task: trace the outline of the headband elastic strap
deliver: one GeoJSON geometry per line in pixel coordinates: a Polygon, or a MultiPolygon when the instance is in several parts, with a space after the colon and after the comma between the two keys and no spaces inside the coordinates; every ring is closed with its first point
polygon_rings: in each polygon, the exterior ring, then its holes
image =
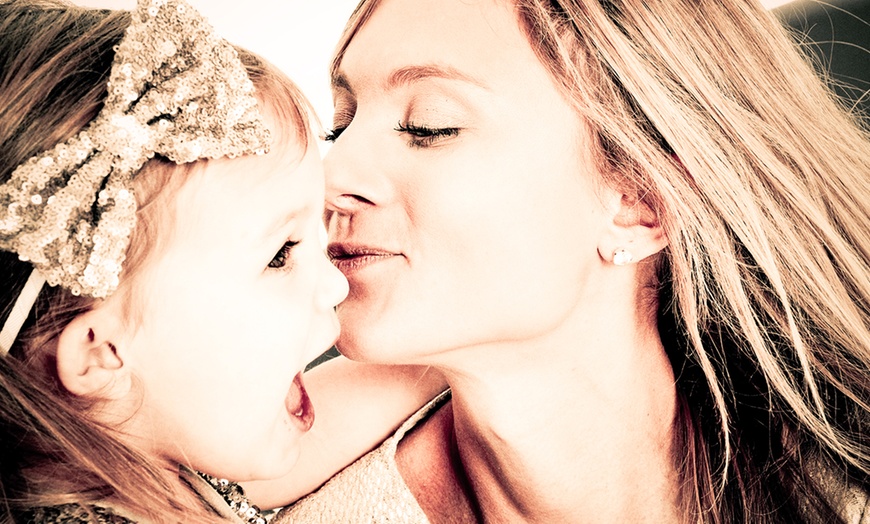
{"type": "Polygon", "coordinates": [[[5,323],[0,331],[0,356],[4,356],[8,353],[16,339],[22,326],[26,320],[45,282],[43,277],[35,268],[31,273],[24,287],[18,297],[5,323]]]}

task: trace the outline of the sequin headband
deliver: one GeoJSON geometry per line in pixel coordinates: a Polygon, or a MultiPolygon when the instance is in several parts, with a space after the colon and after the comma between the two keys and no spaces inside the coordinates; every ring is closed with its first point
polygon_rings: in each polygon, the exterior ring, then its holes
{"type": "Polygon", "coordinates": [[[145,163],[156,154],[180,164],[202,159],[267,152],[271,139],[256,105],[253,85],[233,46],[215,34],[203,17],[182,0],[139,0],[131,22],[115,51],[105,104],[98,116],[77,135],[17,167],[8,182],[0,186],[0,249],[18,254],[21,260],[30,262],[35,268],[0,332],[0,354],[8,352],[44,283],[62,286],[74,294],[105,298],[116,289],[130,236],[135,224],[136,203],[132,190],[132,179],[145,163]]]}

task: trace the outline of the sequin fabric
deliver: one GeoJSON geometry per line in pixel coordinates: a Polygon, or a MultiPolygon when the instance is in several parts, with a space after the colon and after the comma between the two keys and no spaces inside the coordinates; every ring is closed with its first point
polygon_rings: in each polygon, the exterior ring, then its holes
{"type": "Polygon", "coordinates": [[[22,260],[31,262],[51,286],[60,285],[74,293],[104,298],[116,289],[129,238],[135,224],[136,203],[131,181],[147,160],[158,154],[180,164],[200,159],[266,152],[271,138],[258,111],[253,86],[234,48],[214,33],[204,18],[182,0],[140,0],[122,42],[118,44],[109,80],[107,101],[98,116],[79,134],[18,166],[7,183],[0,186],[0,249],[17,253],[22,260]]]}
{"type": "MultiPolygon", "coordinates": [[[[236,483],[210,476],[206,474],[183,468],[182,477],[192,482],[191,488],[202,498],[203,502],[215,511],[215,521],[227,523],[231,522],[241,524],[267,524],[274,515],[272,511],[262,512],[248,501],[241,486],[236,483]],[[191,476],[197,476],[195,481],[191,476]]],[[[137,524],[135,520],[119,515],[110,508],[98,505],[85,505],[72,503],[55,506],[35,508],[31,510],[18,522],[31,524],[137,524]]]]}
{"type": "Polygon", "coordinates": [[[267,519],[261,512],[259,508],[251,503],[247,497],[243,488],[239,484],[235,483],[203,473],[196,472],[203,479],[222,497],[229,507],[241,520],[247,524],[267,524],[267,519]]]}
{"type": "Polygon", "coordinates": [[[134,524],[134,522],[124,517],[115,514],[107,508],[95,507],[86,508],[77,504],[68,504],[52,507],[38,508],[25,515],[22,524],[134,524]]]}
{"type": "Polygon", "coordinates": [[[397,447],[405,434],[449,400],[451,392],[447,391],[434,399],[402,424],[395,434],[386,440],[383,444],[337,474],[318,490],[280,511],[271,524],[330,524],[334,523],[353,524],[429,524],[429,520],[405,483],[395,461],[397,447]]]}

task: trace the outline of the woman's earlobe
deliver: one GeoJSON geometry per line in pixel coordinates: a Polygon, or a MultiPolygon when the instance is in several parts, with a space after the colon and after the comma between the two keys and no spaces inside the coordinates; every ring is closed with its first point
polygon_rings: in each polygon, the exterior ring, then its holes
{"type": "Polygon", "coordinates": [[[58,341],[57,354],[57,371],[61,382],[68,391],[79,396],[99,398],[117,398],[125,393],[127,370],[115,344],[111,340],[117,333],[103,322],[99,313],[93,310],[77,317],[63,329],[58,341]]]}
{"type": "Polygon", "coordinates": [[[639,262],[663,250],[669,243],[662,227],[658,216],[652,208],[641,200],[622,193],[611,204],[612,220],[605,229],[599,242],[598,248],[599,254],[604,261],[619,266],[623,266],[639,262]]]}

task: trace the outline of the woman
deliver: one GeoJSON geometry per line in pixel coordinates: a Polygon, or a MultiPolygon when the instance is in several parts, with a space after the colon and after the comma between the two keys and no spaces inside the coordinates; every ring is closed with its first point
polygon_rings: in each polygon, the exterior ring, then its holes
{"type": "MultiPolygon", "coordinates": [[[[339,307],[342,353],[359,361],[428,364],[446,373],[453,399],[389,442],[381,460],[365,459],[283,514],[286,521],[303,521],[316,512],[351,523],[363,512],[339,496],[377,467],[399,478],[380,494],[410,517],[398,522],[834,522],[855,520],[864,509],[870,462],[868,415],[870,356],[870,151],[866,134],[823,86],[776,21],[752,0],[723,1],[365,0],[353,15],[334,61],[335,143],[326,159],[331,256],[350,281],[350,295],[339,307]]],[[[370,521],[383,520],[384,510],[374,509],[370,521]]]]}

